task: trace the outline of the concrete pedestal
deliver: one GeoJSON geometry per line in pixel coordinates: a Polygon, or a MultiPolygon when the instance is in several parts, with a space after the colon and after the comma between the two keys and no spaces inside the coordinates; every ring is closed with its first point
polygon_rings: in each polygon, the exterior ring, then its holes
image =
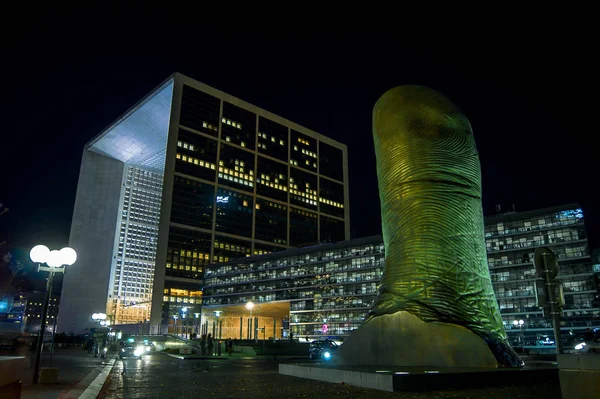
{"type": "Polygon", "coordinates": [[[378,316],[364,324],[357,330],[353,332],[336,353],[336,364],[350,366],[387,366],[432,367],[449,368],[453,367],[472,368],[496,368],[498,363],[494,356],[484,341],[474,333],[464,327],[452,324],[436,322],[426,323],[417,317],[407,312],[400,311],[393,314],[378,316]]]}
{"type": "Polygon", "coordinates": [[[557,357],[562,398],[565,399],[595,399],[600,397],[600,354],[591,353],[587,354],[559,355],[557,357]]]}

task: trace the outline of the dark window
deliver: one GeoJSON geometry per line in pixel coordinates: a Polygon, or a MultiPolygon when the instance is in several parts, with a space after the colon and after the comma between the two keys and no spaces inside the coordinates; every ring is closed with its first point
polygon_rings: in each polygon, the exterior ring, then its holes
{"type": "Polygon", "coordinates": [[[287,163],[288,159],[288,128],[263,117],[259,117],[258,149],[259,153],[263,153],[283,161],[287,163]]]}
{"type": "Polygon", "coordinates": [[[258,198],[257,197],[255,209],[256,214],[255,219],[255,238],[264,241],[274,242],[275,243],[285,245],[287,244],[287,206],[271,201],[258,198]]]}
{"type": "Polygon", "coordinates": [[[214,182],[216,171],[217,141],[182,129],[180,129],[178,136],[176,160],[176,164],[175,171],[182,173],[214,182]]]}
{"type": "Polygon", "coordinates": [[[313,245],[318,244],[317,218],[317,214],[291,207],[290,210],[290,245],[299,247],[302,246],[313,245]]]}
{"type": "Polygon", "coordinates": [[[340,181],[343,181],[343,154],[342,150],[319,141],[319,173],[340,181]]]}
{"type": "Polygon", "coordinates": [[[317,140],[293,130],[291,132],[290,155],[290,164],[315,172],[317,171],[317,140]]]}
{"type": "Polygon", "coordinates": [[[203,92],[190,87],[191,86],[183,85],[182,101],[180,119],[180,124],[187,127],[191,128],[216,137],[218,136],[218,129],[220,109],[220,100],[203,92]]]}
{"type": "Polygon", "coordinates": [[[254,205],[252,196],[224,188],[218,188],[216,202],[217,209],[216,224],[216,231],[248,237],[251,237],[252,231],[252,214],[254,205]]]}
{"type": "Polygon", "coordinates": [[[345,240],[345,225],[344,221],[339,220],[331,218],[321,215],[320,218],[320,239],[322,243],[327,242],[337,242],[345,240]]]}
{"type": "Polygon", "coordinates": [[[290,182],[289,186],[290,198],[290,203],[296,205],[305,207],[317,210],[318,195],[317,188],[317,176],[306,172],[301,171],[295,168],[290,168],[290,182]]]}
{"type": "Polygon", "coordinates": [[[275,161],[264,158],[260,156],[258,157],[257,180],[257,194],[287,202],[288,192],[288,166],[275,161]]]}
{"type": "Polygon", "coordinates": [[[203,266],[209,263],[212,237],[211,233],[205,233],[171,226],[169,236],[169,242],[167,250],[166,271],[166,275],[180,277],[197,279],[201,280],[203,277],[203,266]]]}
{"type": "Polygon", "coordinates": [[[321,177],[320,182],[319,196],[320,206],[320,212],[340,217],[344,217],[344,194],[343,185],[342,185],[321,177]]]}
{"type": "Polygon", "coordinates": [[[191,179],[175,176],[174,182],[171,212],[171,222],[208,229],[212,230],[213,212],[213,208],[215,197],[214,186],[191,179]]]}
{"type": "Polygon", "coordinates": [[[219,183],[229,186],[239,188],[250,192],[254,192],[254,154],[248,152],[238,148],[221,143],[219,166],[218,170],[219,176],[219,183]]]}
{"type": "Polygon", "coordinates": [[[248,256],[250,256],[252,243],[248,241],[219,236],[215,236],[214,251],[214,256],[213,260],[215,263],[220,262],[226,262],[231,259],[242,258],[248,256]]]}
{"type": "Polygon", "coordinates": [[[221,121],[221,139],[253,150],[255,149],[256,119],[256,115],[253,113],[228,103],[224,101],[223,108],[223,115],[221,121]]]}

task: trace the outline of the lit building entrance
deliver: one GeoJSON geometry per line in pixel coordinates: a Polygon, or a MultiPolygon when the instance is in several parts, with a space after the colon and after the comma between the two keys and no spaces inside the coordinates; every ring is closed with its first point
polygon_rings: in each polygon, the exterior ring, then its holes
{"type": "Polygon", "coordinates": [[[249,302],[244,305],[238,305],[204,306],[202,312],[202,325],[198,335],[209,334],[218,339],[248,340],[252,339],[259,340],[265,339],[270,340],[287,338],[289,326],[290,305],[288,301],[257,303],[249,302]]]}

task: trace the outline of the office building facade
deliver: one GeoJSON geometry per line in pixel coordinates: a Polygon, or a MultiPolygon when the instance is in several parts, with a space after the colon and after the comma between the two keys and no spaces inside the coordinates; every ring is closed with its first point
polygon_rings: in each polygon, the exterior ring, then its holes
{"type": "Polygon", "coordinates": [[[204,268],[207,264],[330,241],[349,239],[347,146],[182,75],[175,74],[106,130],[87,144],[84,149],[69,245],[78,251],[78,261],[65,275],[59,331],[76,331],[91,324],[90,314],[105,311],[113,324],[150,323],[152,332],[165,331],[165,326],[173,323],[172,316],[196,313],[201,305],[204,268]]]}
{"type": "MultiPolygon", "coordinates": [[[[265,310],[269,303],[288,302],[290,331],[295,336],[315,338],[324,335],[346,336],[360,325],[375,299],[384,264],[384,249],[381,237],[377,236],[337,243],[298,249],[211,266],[207,270],[205,282],[204,317],[211,323],[213,310],[221,310],[221,318],[227,315],[229,307],[237,310],[236,321],[243,303],[265,304],[265,310]]],[[[563,334],[588,328],[600,327],[600,305],[598,301],[598,286],[595,279],[585,231],[583,213],[577,205],[487,217],[485,221],[485,235],[490,273],[504,324],[512,345],[535,346],[541,341],[553,340],[552,326],[536,302],[536,277],[532,257],[535,249],[542,246],[550,247],[557,255],[560,267],[558,278],[563,282],[565,303],[562,315],[563,334]]]]}

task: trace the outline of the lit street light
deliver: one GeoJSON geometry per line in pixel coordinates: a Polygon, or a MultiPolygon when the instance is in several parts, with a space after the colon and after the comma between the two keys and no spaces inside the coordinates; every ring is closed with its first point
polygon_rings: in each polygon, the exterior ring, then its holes
{"type": "Polygon", "coordinates": [[[178,316],[176,315],[171,316],[173,317],[174,321],[174,331],[175,335],[178,335],[177,326],[177,322],[178,316]]]}
{"type": "Polygon", "coordinates": [[[184,307],[181,309],[182,319],[182,324],[183,334],[187,340],[188,337],[187,330],[187,328],[186,317],[188,309],[188,307],[184,307]]]}
{"type": "MultiPolygon", "coordinates": [[[[77,258],[76,251],[68,247],[63,248],[59,251],[55,250],[50,251],[45,245],[37,245],[30,250],[30,258],[33,262],[38,264],[38,271],[48,271],[49,273],[42,312],[40,329],[37,343],[35,367],[33,377],[33,384],[37,384],[39,380],[41,357],[43,346],[43,339],[44,335],[48,309],[52,288],[54,273],[64,273],[65,266],[74,264],[77,258]],[[44,263],[48,266],[43,266],[44,263]]],[[[55,328],[53,328],[52,334],[52,347],[54,339],[55,328]]],[[[51,347],[51,356],[50,361],[51,363],[53,349],[51,347]]]]}
{"type": "Polygon", "coordinates": [[[524,324],[524,320],[520,319],[521,320],[515,320],[514,319],[513,324],[516,328],[518,325],[520,332],[519,339],[519,343],[522,347],[522,327],[524,324]]]}

